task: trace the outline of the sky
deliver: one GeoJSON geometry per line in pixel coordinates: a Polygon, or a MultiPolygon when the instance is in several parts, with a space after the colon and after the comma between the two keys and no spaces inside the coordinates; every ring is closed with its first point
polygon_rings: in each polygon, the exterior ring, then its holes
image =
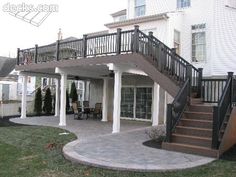
{"type": "Polygon", "coordinates": [[[81,38],[83,34],[94,32],[102,30],[107,30],[104,24],[112,22],[112,17],[109,15],[114,12],[125,9],[127,5],[127,0],[36,0],[1,0],[0,3],[0,56],[12,57],[16,57],[17,48],[25,49],[26,48],[30,48],[35,46],[35,44],[42,45],[53,43],[57,40],[57,34],[60,27],[62,30],[63,38],[72,37],[70,36],[81,38]],[[39,4],[40,5],[47,4],[47,5],[54,4],[58,6],[58,11],[51,13],[43,23],[38,27],[28,23],[9,14],[9,2],[11,6],[12,5],[20,5],[18,4],[32,5],[37,8],[39,4]]]}

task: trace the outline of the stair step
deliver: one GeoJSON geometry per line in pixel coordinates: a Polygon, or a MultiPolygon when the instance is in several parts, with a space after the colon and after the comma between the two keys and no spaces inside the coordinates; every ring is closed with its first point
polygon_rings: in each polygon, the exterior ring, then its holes
{"type": "Polygon", "coordinates": [[[219,154],[218,150],[214,150],[210,148],[198,146],[185,144],[175,143],[171,143],[163,142],[162,144],[162,148],[166,150],[175,151],[185,153],[200,155],[209,157],[218,158],[219,154]]]}
{"type": "Polygon", "coordinates": [[[203,120],[212,120],[213,118],[213,113],[205,112],[199,112],[186,111],[184,112],[184,116],[186,119],[190,119],[203,120]]]}
{"type": "Polygon", "coordinates": [[[186,126],[190,127],[205,128],[212,129],[212,122],[214,121],[208,120],[203,120],[187,119],[181,119],[179,123],[180,126],[186,126]]]}
{"type": "Polygon", "coordinates": [[[178,134],[175,133],[173,134],[172,135],[171,141],[174,143],[177,143],[186,144],[199,146],[208,147],[210,148],[212,143],[212,142],[211,138],[202,137],[196,136],[192,136],[188,135],[178,134]]]}
{"type": "Polygon", "coordinates": [[[212,129],[200,128],[194,127],[180,126],[176,126],[176,128],[175,132],[181,134],[185,134],[194,136],[207,137],[211,138],[212,136],[212,129]]]}
{"type": "Polygon", "coordinates": [[[201,98],[191,98],[190,101],[191,104],[203,104],[203,102],[201,98]]]}
{"type": "Polygon", "coordinates": [[[207,112],[212,113],[213,111],[213,107],[211,106],[200,104],[201,105],[197,104],[194,104],[189,106],[189,111],[194,112],[207,112]]]}

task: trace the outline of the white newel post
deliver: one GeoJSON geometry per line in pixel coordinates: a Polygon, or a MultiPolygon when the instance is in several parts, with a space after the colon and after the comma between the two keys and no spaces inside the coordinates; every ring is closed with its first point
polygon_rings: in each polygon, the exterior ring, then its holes
{"type": "Polygon", "coordinates": [[[56,88],[55,89],[55,117],[58,117],[60,115],[60,111],[59,102],[60,98],[59,93],[60,95],[59,84],[59,79],[55,79],[56,88]]]}
{"type": "Polygon", "coordinates": [[[108,114],[108,78],[104,78],[103,81],[103,95],[102,110],[102,122],[107,122],[108,120],[108,116],[107,118],[108,114]]]}
{"type": "Polygon", "coordinates": [[[27,105],[27,95],[26,97],[27,93],[27,75],[22,75],[23,79],[22,88],[22,95],[21,110],[21,118],[23,119],[27,117],[26,115],[27,105]]]}
{"type": "Polygon", "coordinates": [[[156,83],[154,83],[153,92],[153,100],[152,115],[152,126],[156,126],[160,124],[159,117],[159,98],[160,86],[156,83]]]}
{"type": "Polygon", "coordinates": [[[111,133],[116,133],[120,132],[120,110],[121,98],[121,94],[122,78],[122,72],[120,71],[114,71],[115,76],[114,81],[114,95],[113,112],[113,132],[111,133]]]}
{"type": "Polygon", "coordinates": [[[61,85],[60,102],[61,100],[60,107],[60,121],[59,126],[66,126],[66,95],[67,79],[67,75],[65,73],[61,73],[61,82],[60,87],[61,85]]]}

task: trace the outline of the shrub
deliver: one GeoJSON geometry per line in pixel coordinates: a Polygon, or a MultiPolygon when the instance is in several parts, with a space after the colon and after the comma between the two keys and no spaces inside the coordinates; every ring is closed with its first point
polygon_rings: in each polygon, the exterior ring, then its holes
{"type": "Polygon", "coordinates": [[[42,111],[42,97],[41,88],[40,88],[38,89],[37,89],[35,97],[34,107],[34,111],[36,114],[37,115],[41,115],[42,111]]]}
{"type": "Polygon", "coordinates": [[[51,114],[52,110],[52,97],[50,88],[47,88],[44,99],[44,105],[43,109],[46,114],[51,114]]]}
{"type": "Polygon", "coordinates": [[[165,138],[166,133],[165,128],[165,126],[157,126],[159,127],[155,127],[148,129],[146,129],[145,133],[148,135],[151,140],[156,141],[163,141],[165,138]]]}
{"type": "Polygon", "coordinates": [[[78,101],[78,96],[76,86],[74,82],[71,84],[70,98],[72,99],[72,103],[78,101]]]}

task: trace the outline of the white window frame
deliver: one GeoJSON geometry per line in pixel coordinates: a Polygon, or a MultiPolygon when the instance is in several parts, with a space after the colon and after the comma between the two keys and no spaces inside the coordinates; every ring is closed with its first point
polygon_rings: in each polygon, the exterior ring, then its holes
{"type": "Polygon", "coordinates": [[[181,32],[175,29],[174,30],[174,40],[173,38],[174,43],[174,48],[176,48],[176,53],[179,55],[181,54],[181,32]],[[176,37],[177,36],[175,36],[178,32],[179,38],[177,42],[176,37]],[[178,45],[179,46],[177,49],[175,46],[178,45]]]}
{"type": "Polygon", "coordinates": [[[187,8],[191,6],[191,0],[177,0],[177,9],[187,8]]]}
{"type": "Polygon", "coordinates": [[[205,62],[207,57],[207,53],[206,49],[207,51],[206,44],[206,24],[202,23],[204,24],[200,24],[192,25],[191,41],[191,47],[192,45],[191,50],[192,62],[205,62]],[[203,45],[204,47],[203,51],[202,51],[205,56],[204,57],[202,60],[197,60],[196,57],[196,49],[195,51],[195,55],[194,57],[193,50],[193,45],[194,47],[193,40],[193,36],[194,34],[198,34],[199,33],[204,33],[204,39],[203,43],[199,44],[195,44],[195,46],[199,45],[203,45]]]}
{"type": "Polygon", "coordinates": [[[142,4],[137,4],[137,1],[141,1],[139,0],[135,0],[135,10],[134,14],[135,12],[135,17],[138,17],[145,16],[146,12],[146,0],[141,0],[145,2],[142,4]],[[141,9],[144,8],[144,13],[142,14],[143,13],[139,13],[141,12],[140,9],[141,9]]]}

